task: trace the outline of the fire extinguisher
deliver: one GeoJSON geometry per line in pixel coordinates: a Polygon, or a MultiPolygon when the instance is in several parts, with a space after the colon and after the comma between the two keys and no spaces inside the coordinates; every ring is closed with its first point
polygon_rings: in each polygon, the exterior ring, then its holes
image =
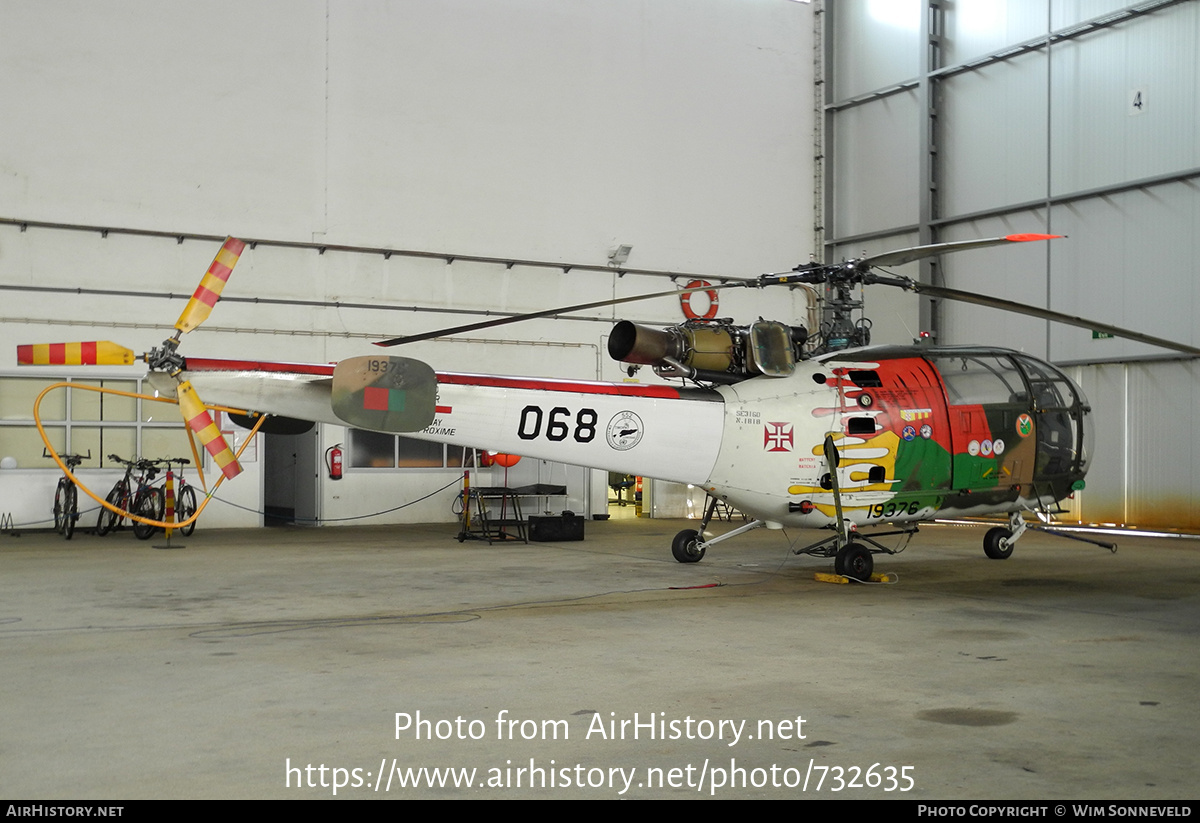
{"type": "Polygon", "coordinates": [[[325,457],[330,479],[333,480],[341,480],[343,476],[343,453],[340,442],[326,450],[325,457]]]}

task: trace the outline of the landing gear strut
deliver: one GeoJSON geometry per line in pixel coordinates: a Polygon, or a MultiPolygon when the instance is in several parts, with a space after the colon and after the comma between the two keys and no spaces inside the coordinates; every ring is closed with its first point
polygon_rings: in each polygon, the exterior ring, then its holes
{"type": "Polygon", "coordinates": [[[859,532],[850,532],[853,538],[843,538],[840,529],[833,535],[802,548],[792,550],[793,554],[834,559],[834,569],[837,574],[864,582],[870,579],[873,569],[873,554],[899,554],[918,531],[917,524],[903,526],[893,531],[876,532],[869,535],[859,532]],[[903,540],[899,548],[890,548],[874,539],[902,534],[903,540]]]}
{"type": "Polygon", "coordinates": [[[998,560],[1006,559],[1011,555],[1017,541],[1027,528],[1019,512],[1013,512],[1010,516],[1009,528],[996,527],[989,530],[985,535],[983,542],[984,553],[988,558],[998,560]]]}
{"type": "Polygon", "coordinates": [[[705,510],[705,514],[698,530],[687,529],[678,533],[672,541],[672,555],[680,563],[695,563],[703,558],[708,547],[755,529],[765,526],[764,521],[756,520],[729,532],[706,540],[704,534],[716,508],[717,498],[710,496],[705,510]]]}
{"type": "Polygon", "coordinates": [[[983,546],[986,556],[992,559],[1006,559],[1011,555],[1016,542],[1027,529],[1032,528],[1044,534],[1080,541],[1106,548],[1115,553],[1118,546],[1114,543],[1059,531],[1036,523],[1031,525],[1024,522],[1019,512],[1015,512],[1010,515],[1009,527],[996,527],[989,530],[984,537],[983,546]]]}
{"type": "MultiPolygon", "coordinates": [[[[836,574],[864,582],[870,579],[873,568],[872,549],[861,542],[853,541],[851,537],[853,526],[843,515],[838,474],[840,455],[832,435],[825,436],[823,450],[829,472],[828,477],[833,495],[837,522],[834,536],[800,550],[795,550],[797,554],[806,553],[818,556],[833,556],[836,574]]],[[[873,545],[879,545],[868,537],[854,535],[859,538],[873,545]]]]}

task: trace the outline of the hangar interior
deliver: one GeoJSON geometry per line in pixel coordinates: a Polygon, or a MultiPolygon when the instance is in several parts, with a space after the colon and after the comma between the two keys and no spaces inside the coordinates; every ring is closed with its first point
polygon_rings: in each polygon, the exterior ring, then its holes
{"type": "MultiPolygon", "coordinates": [[[[762,529],[700,563],[674,563],[667,548],[692,499],[686,488],[653,488],[648,518],[589,523],[585,542],[459,546],[450,537],[464,454],[322,424],[308,435],[259,435],[188,543],[63,539],[44,531],[58,472],[44,457],[30,407],[51,380],[141,391],[143,367],[17,367],[17,345],[107,338],[140,352],[161,344],[225,235],[250,241],[210,319],[180,344],[183,355],[324,364],[373,351],[372,341],[486,318],[663,290],[928,243],[1028,232],[1068,235],[1035,247],[978,250],[896,268],[899,273],[1199,344],[1200,0],[511,0],[273,0],[167,3],[0,3],[0,413],[0,515],[18,531],[0,533],[0,771],[9,795],[31,797],[375,797],[385,768],[391,797],[1063,798],[1194,798],[1197,768],[1195,695],[1200,559],[1188,538],[1123,537],[1118,555],[1036,533],[1023,538],[1024,557],[996,564],[978,552],[978,526],[931,525],[880,585],[826,585],[791,547],[806,537],[762,529]],[[641,740],[595,733],[595,724],[646,719],[709,723],[707,735],[641,740]],[[480,782],[392,787],[391,774],[408,767],[478,766],[480,782]],[[340,528],[262,529],[272,506],[340,528]],[[894,782],[833,788],[834,776],[877,767],[894,782]],[[345,478],[332,482],[322,460],[339,443],[346,451],[345,478]],[[717,740],[715,727],[748,721],[755,736],[717,740]],[[420,713],[432,738],[400,727],[420,713]],[[830,782],[799,789],[806,768],[830,782]],[[458,717],[471,739],[447,733],[458,717]]],[[[1098,424],[1090,474],[1067,519],[1196,532],[1200,527],[1200,445],[1183,423],[1200,403],[1196,360],[1019,316],[877,288],[865,294],[875,342],[905,344],[922,331],[943,343],[1006,346],[1058,363],[1084,386],[1098,424]]],[[[630,376],[605,354],[613,320],[668,326],[683,320],[678,299],[588,310],[414,344],[405,353],[451,372],[619,381],[630,376]]],[[[54,447],[93,455],[80,475],[103,490],[121,474],[106,455],[178,456],[189,448],[172,408],[75,389],[48,399],[41,415],[54,447]]],[[[607,510],[604,474],[532,459],[513,466],[511,482],[566,484],[568,494],[544,505],[592,514],[607,510]]],[[[721,292],[720,315],[811,322],[804,290],[721,292]]]]}
{"type": "MultiPolygon", "coordinates": [[[[237,14],[236,41],[217,66],[206,59],[214,9],[154,17],[13,9],[10,101],[0,267],[6,293],[3,450],[17,465],[0,476],[14,523],[36,522],[55,480],[31,421],[31,400],[50,375],[14,369],[16,344],[107,336],[149,347],[169,324],[223,233],[258,239],[214,320],[187,340],[188,351],[325,363],[361,352],[372,339],[457,324],[463,313],[522,312],[662,289],[662,277],[579,270],[630,244],[629,268],[718,278],[785,269],[818,253],[831,260],[895,247],[1021,231],[1054,232],[1070,239],[1033,249],[982,251],[919,265],[924,279],[1195,342],[1197,205],[1196,3],[967,3],[954,9],[914,2],[837,4],[824,9],[789,3],[719,4],[701,14],[676,5],[500,9],[459,20],[454,4],[421,10],[422,24],[446,36],[425,37],[402,25],[404,4],[352,8],[301,3],[281,22],[270,2],[237,14]],[[519,56],[495,30],[523,31],[519,56]],[[112,87],[128,90],[121,106],[109,102],[112,87]],[[652,47],[667,30],[678,48],[652,47]],[[149,73],[158,49],[170,67],[149,73]],[[54,72],[37,68],[52,48],[54,72]],[[97,53],[98,38],[121,46],[97,53]]],[[[1093,471],[1071,514],[1079,520],[1171,528],[1195,528],[1200,455],[1187,435],[1165,436],[1195,401],[1195,365],[1140,345],[980,308],[870,293],[875,342],[905,342],[927,329],[941,342],[1009,345],[1073,368],[1102,421],[1093,471]]],[[[326,449],[353,440],[347,431],[323,425],[312,439],[264,446],[207,519],[214,526],[258,525],[274,498],[300,495],[291,508],[328,523],[380,512],[448,485],[440,494],[369,522],[448,520],[460,454],[422,454],[379,468],[373,458],[349,459],[344,483],[333,484],[319,466],[326,449]],[[273,451],[299,455],[296,472],[261,470],[273,451]]],[[[413,354],[448,370],[618,380],[622,372],[603,353],[607,321],[679,322],[680,308],[660,300],[413,346],[413,354]]],[[[118,471],[106,454],[188,453],[165,413],[110,401],[105,409],[79,391],[57,395],[44,416],[57,448],[94,455],[84,466],[101,487],[118,471]]],[[[526,465],[514,470],[519,481],[568,483],[564,507],[596,514],[605,509],[605,478],[561,465],[526,465]]],[[[802,295],[727,293],[721,313],[807,320],[802,295]]],[[[141,373],[132,368],[69,375],[132,389],[141,373]]],[[[663,514],[678,515],[683,495],[662,490],[663,514]]]]}
{"type": "MultiPolygon", "coordinates": [[[[56,474],[29,419],[33,397],[57,370],[15,369],[16,344],[111,337],[141,353],[164,338],[225,234],[254,240],[211,321],[184,339],[183,354],[323,363],[370,352],[371,341],[450,326],[498,312],[518,313],[673,288],[665,272],[754,277],[757,267],[789,268],[813,251],[812,132],[814,117],[811,10],[791,4],[717,5],[701,14],[683,4],[523,4],[465,11],[460,4],[271,4],[220,6],[151,15],[94,10],[9,9],[5,49],[13,117],[7,121],[0,280],[5,292],[2,443],[18,467],[0,475],[14,521],[44,521],[56,474]],[[212,38],[227,17],[237,21],[221,61],[211,61],[212,38]],[[624,274],[609,266],[612,252],[631,245],[624,274]]],[[[356,459],[352,434],[324,425],[313,439],[276,448],[300,456],[294,484],[263,470],[271,437],[204,515],[211,527],[256,526],[273,497],[303,486],[297,508],[325,522],[409,522],[450,521],[462,456],[420,453],[411,460],[356,459]],[[344,480],[334,483],[319,467],[326,450],[338,443],[348,452],[344,480]]],[[[621,318],[665,325],[683,318],[677,299],[574,314],[409,346],[404,353],[456,372],[621,380],[621,367],[603,354],[608,327],[621,318]]],[[[188,455],[187,441],[162,422],[164,412],[127,402],[103,408],[77,390],[43,414],[56,447],[93,455],[81,475],[106,489],[121,475],[107,454],[188,455]]],[[[547,505],[586,513],[606,511],[607,480],[562,465],[513,466],[511,482],[567,483],[569,495],[547,505]]],[[[804,313],[802,294],[728,294],[720,307],[732,315],[804,313]]],[[[96,369],[68,376],[131,389],[145,369],[96,369]]],[[[664,489],[659,500],[681,514],[684,494],[664,489]]]]}
{"type": "MultiPolygon", "coordinates": [[[[158,344],[225,233],[254,239],[213,319],[185,339],[185,354],[326,363],[364,352],[375,339],[450,326],[497,311],[517,313],[663,289],[667,272],[714,281],[911,245],[1035,230],[1069,237],[1037,248],[976,251],[900,268],[927,281],[1047,307],[1195,344],[1197,232],[1197,5],[1192,2],[852,2],[818,5],[783,2],[526,5],[461,14],[458,4],[288,4],[238,9],[230,45],[215,64],[208,49],[227,6],[146,15],[106,10],[7,9],[5,167],[0,186],[0,285],[5,293],[0,434],[0,488],[14,524],[41,524],[57,475],[32,424],[32,400],[51,377],[137,389],[139,368],[16,369],[19,343],[111,338],[140,352],[158,344]],[[632,247],[625,264],[604,271],[621,245],[632,247]]],[[[1198,446],[1177,425],[1196,403],[1195,361],[1039,320],[876,289],[865,294],[876,342],[906,343],[923,330],[941,342],[1007,345],[1070,367],[1094,406],[1100,429],[1087,488],[1071,502],[1070,520],[1175,529],[1197,529],[1198,446]]],[[[325,424],[309,437],[259,436],[240,482],[226,486],[205,517],[211,527],[260,526],[271,507],[293,510],[301,523],[450,521],[462,453],[375,442],[325,424]],[[321,463],[335,444],[348,451],[344,481],[333,483],[321,463]]],[[[658,299],[414,344],[408,353],[449,371],[617,380],[625,376],[603,349],[613,319],[667,325],[683,319],[676,301],[658,299]]],[[[169,411],[74,391],[57,393],[42,411],[56,449],[93,454],[80,475],[105,489],[121,474],[107,454],[158,456],[189,453],[169,411]]],[[[532,460],[513,469],[512,481],[567,484],[568,495],[540,505],[598,515],[608,508],[604,474],[532,460]]],[[[808,321],[803,291],[723,292],[721,315],[808,321]]],[[[663,483],[647,513],[686,516],[695,494],[663,483]]]]}

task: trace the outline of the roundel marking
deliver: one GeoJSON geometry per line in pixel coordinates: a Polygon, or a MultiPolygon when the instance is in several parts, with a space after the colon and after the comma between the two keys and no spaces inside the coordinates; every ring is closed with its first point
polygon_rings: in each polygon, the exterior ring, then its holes
{"type": "Polygon", "coordinates": [[[642,439],[644,432],[643,423],[640,417],[632,411],[625,410],[617,413],[610,420],[606,428],[606,435],[609,446],[616,450],[623,451],[634,448],[642,439]]]}

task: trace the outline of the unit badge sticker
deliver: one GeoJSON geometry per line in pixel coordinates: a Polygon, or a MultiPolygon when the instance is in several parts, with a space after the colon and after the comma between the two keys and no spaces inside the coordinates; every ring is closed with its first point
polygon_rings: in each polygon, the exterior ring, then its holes
{"type": "Polygon", "coordinates": [[[615,450],[624,451],[635,447],[641,440],[644,432],[642,419],[635,413],[627,410],[619,412],[613,416],[607,426],[606,433],[608,444],[615,450]]]}
{"type": "Polygon", "coordinates": [[[1028,437],[1033,431],[1033,421],[1029,414],[1023,413],[1017,418],[1016,427],[1017,434],[1022,438],[1028,437]]]}

